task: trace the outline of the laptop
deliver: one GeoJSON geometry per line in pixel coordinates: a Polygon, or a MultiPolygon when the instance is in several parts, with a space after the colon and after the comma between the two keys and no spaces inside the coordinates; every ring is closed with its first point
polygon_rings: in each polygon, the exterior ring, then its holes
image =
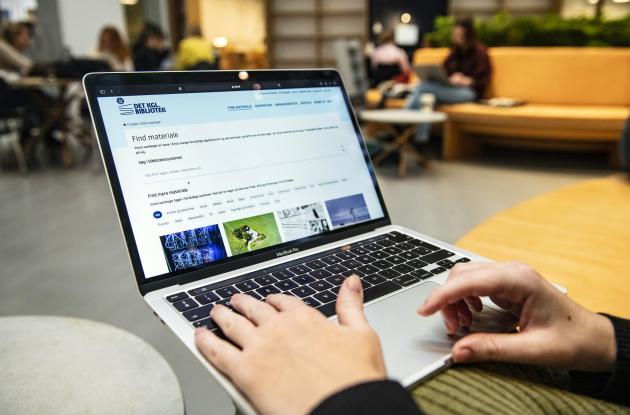
{"type": "Polygon", "coordinates": [[[234,386],[202,357],[194,344],[194,328],[202,326],[218,331],[208,313],[215,304],[229,305],[232,294],[242,292],[258,299],[277,292],[296,296],[334,320],[335,300],[342,281],[351,274],[359,274],[363,283],[367,318],[380,337],[389,375],[408,387],[450,366],[453,338],[446,336],[441,317],[419,318],[415,311],[428,295],[447,279],[448,271],[458,262],[485,261],[478,256],[418,232],[392,224],[356,118],[337,70],[314,70],[207,71],[132,73],[93,73],[85,76],[84,85],[98,141],[140,295],[156,315],[189,349],[226,390],[243,413],[254,413],[253,408],[234,386]]]}
{"type": "Polygon", "coordinates": [[[442,65],[429,64],[425,65],[418,65],[413,68],[420,79],[439,83],[447,85],[451,85],[447,74],[442,65]]]}

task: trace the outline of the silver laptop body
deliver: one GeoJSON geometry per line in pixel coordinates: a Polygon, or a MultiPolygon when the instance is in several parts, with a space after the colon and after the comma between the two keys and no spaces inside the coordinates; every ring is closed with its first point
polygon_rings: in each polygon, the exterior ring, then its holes
{"type": "MultiPolygon", "coordinates": [[[[450,349],[454,340],[446,335],[440,316],[420,319],[415,310],[433,290],[446,280],[449,268],[458,261],[487,261],[479,256],[404,227],[391,224],[360,129],[338,73],[332,69],[318,70],[210,71],[141,73],[97,73],[85,75],[84,86],[112,192],[140,294],[157,317],[177,336],[221,384],[244,414],[255,411],[237,389],[201,356],[194,344],[194,322],[189,319],[193,310],[218,292],[213,288],[244,280],[244,276],[268,274],[262,271],[302,262],[314,264],[324,253],[363,252],[369,241],[397,240],[400,247],[408,237],[448,256],[414,271],[415,279],[400,271],[398,289],[366,301],[366,315],[381,339],[389,376],[408,387],[450,366],[450,349]]],[[[323,298],[317,293],[307,298],[323,298]]]]}

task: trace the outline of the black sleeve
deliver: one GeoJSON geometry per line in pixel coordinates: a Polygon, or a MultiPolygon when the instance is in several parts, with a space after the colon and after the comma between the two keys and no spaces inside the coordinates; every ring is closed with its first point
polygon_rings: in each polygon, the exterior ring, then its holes
{"type": "Polygon", "coordinates": [[[350,387],[335,394],[327,398],[316,407],[311,413],[311,415],[336,415],[340,414],[349,415],[357,414],[366,415],[378,415],[382,414],[395,415],[420,415],[421,413],[415,402],[408,391],[399,383],[389,380],[364,383],[350,387]]]}
{"type": "Polygon", "coordinates": [[[614,327],[617,353],[616,362],[614,367],[612,373],[601,373],[571,372],[572,387],[574,391],[609,401],[629,405],[630,403],[630,392],[628,394],[630,382],[630,320],[626,320],[608,315],[602,314],[610,320],[614,327]]]}

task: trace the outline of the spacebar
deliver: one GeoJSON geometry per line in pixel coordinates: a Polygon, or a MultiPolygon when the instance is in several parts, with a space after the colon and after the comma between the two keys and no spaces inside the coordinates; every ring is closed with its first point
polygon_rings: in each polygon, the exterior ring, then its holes
{"type": "Polygon", "coordinates": [[[381,297],[385,295],[393,292],[398,290],[403,287],[391,281],[386,281],[386,282],[370,287],[364,290],[364,303],[381,297]]]}

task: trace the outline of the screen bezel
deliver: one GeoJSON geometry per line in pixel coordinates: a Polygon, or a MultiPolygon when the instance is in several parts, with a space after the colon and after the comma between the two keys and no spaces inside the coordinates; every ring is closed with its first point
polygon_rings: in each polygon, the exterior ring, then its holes
{"type": "Polygon", "coordinates": [[[154,290],[177,284],[185,284],[277,258],[276,253],[295,248],[297,252],[368,232],[391,223],[369,154],[359,127],[356,117],[339,73],[333,69],[320,70],[257,70],[247,71],[247,82],[258,81],[262,82],[305,81],[319,80],[336,83],[340,87],[361,148],[384,215],[382,218],[372,220],[330,231],[326,233],[279,244],[271,247],[232,257],[213,265],[207,265],[150,277],[145,277],[112,154],[104,123],[97,100],[99,90],[103,88],[115,91],[116,87],[159,85],[189,85],[226,82],[237,84],[243,83],[241,71],[198,71],[176,72],[90,73],[84,77],[83,82],[101,153],[117,210],[120,223],[138,287],[142,295],[154,290]]]}

